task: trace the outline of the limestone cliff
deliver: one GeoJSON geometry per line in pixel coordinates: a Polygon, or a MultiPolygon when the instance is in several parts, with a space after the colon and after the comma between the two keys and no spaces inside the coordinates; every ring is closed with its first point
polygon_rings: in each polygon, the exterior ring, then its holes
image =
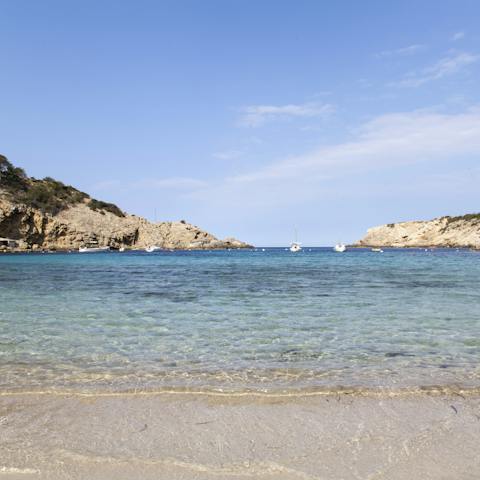
{"type": "MultiPolygon", "coordinates": [[[[64,250],[77,249],[83,246],[109,246],[113,248],[143,248],[153,245],[168,249],[203,249],[246,248],[250,246],[232,238],[221,240],[195,226],[184,221],[152,223],[141,217],[124,213],[115,205],[95,200],[86,194],[50,178],[38,180],[29,177],[20,169],[13,167],[4,156],[0,156],[0,237],[16,240],[16,249],[23,250],[64,250]]],[[[6,242],[0,248],[7,250],[6,242]]]]}
{"type": "Polygon", "coordinates": [[[463,216],[453,217],[446,216],[427,221],[411,221],[384,225],[371,228],[367,231],[367,235],[354,245],[358,246],[381,247],[464,247],[480,249],[480,214],[468,214],[463,216]]]}

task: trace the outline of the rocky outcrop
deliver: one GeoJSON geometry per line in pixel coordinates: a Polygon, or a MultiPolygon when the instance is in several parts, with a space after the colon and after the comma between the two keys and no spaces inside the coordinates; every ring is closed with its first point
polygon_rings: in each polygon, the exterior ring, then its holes
{"type": "Polygon", "coordinates": [[[38,249],[55,250],[68,250],[91,245],[133,248],[144,248],[150,245],[154,245],[167,249],[204,249],[249,248],[249,245],[232,238],[221,240],[195,226],[184,221],[152,223],[141,217],[126,214],[122,218],[107,211],[94,211],[84,203],[73,205],[53,215],[29,206],[12,202],[5,193],[0,192],[0,237],[17,240],[20,250],[38,249]]]}
{"type": "Polygon", "coordinates": [[[11,250],[14,243],[17,250],[71,250],[86,246],[108,246],[112,248],[122,247],[139,249],[154,245],[166,249],[205,249],[248,248],[252,246],[232,238],[221,240],[195,226],[184,221],[152,223],[143,218],[123,212],[115,205],[93,199],[88,195],[53,179],[36,180],[27,176],[24,171],[15,167],[4,157],[0,155],[0,240],[0,250],[11,250]]]}
{"type": "Polygon", "coordinates": [[[454,217],[447,216],[427,221],[411,221],[384,225],[371,228],[367,231],[367,235],[355,244],[355,246],[370,247],[453,247],[460,248],[464,247],[480,249],[480,214],[469,214],[464,216],[454,217]]]}

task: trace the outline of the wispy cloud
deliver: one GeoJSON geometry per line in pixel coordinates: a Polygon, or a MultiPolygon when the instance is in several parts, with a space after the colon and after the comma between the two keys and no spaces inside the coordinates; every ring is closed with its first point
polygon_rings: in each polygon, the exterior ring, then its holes
{"type": "Polygon", "coordinates": [[[450,39],[452,41],[457,41],[463,39],[465,37],[465,33],[464,31],[460,31],[453,34],[450,39]]]}
{"type": "MultiPolygon", "coordinates": [[[[122,186],[122,190],[166,190],[178,201],[185,201],[202,211],[216,212],[215,215],[239,215],[247,217],[256,208],[265,212],[307,202],[321,202],[327,194],[330,198],[347,195],[353,184],[360,194],[369,194],[377,178],[381,178],[381,172],[402,168],[409,168],[417,164],[430,164],[432,173],[438,171],[437,166],[448,164],[461,166],[463,160],[480,157],[480,106],[474,106],[457,113],[447,113],[421,110],[383,114],[366,122],[353,132],[349,140],[319,147],[302,154],[281,158],[261,168],[247,169],[240,174],[208,179],[180,177],[141,180],[122,186]],[[370,174],[374,173],[372,182],[364,184],[356,182],[357,176],[370,174]]],[[[119,186],[112,184],[113,190],[119,186]]]]}
{"type": "Polygon", "coordinates": [[[407,56],[416,54],[427,49],[427,46],[423,44],[413,44],[408,46],[396,49],[380,51],[374,55],[378,58],[382,58],[400,56],[407,56]]]}
{"type": "MultiPolygon", "coordinates": [[[[344,182],[350,189],[355,177],[375,170],[375,175],[393,168],[408,167],[421,163],[439,163],[451,160],[458,162],[466,156],[480,155],[480,108],[471,108],[461,113],[449,114],[427,111],[416,111],[381,115],[367,122],[356,131],[352,140],[319,148],[304,154],[278,160],[265,167],[231,176],[210,184],[209,188],[193,191],[188,194],[191,200],[213,209],[229,211],[233,209],[241,215],[252,209],[277,209],[307,202],[318,202],[326,195],[346,195],[348,190],[342,192],[331,190],[344,182]]],[[[365,193],[371,186],[356,185],[365,193]]]]}
{"type": "Polygon", "coordinates": [[[431,160],[438,160],[453,155],[471,153],[480,154],[480,108],[475,108],[460,114],[448,114],[420,111],[382,115],[366,123],[359,129],[355,140],[321,148],[308,154],[291,158],[287,160],[275,163],[266,168],[230,178],[232,182],[250,182],[271,179],[302,177],[309,178],[313,173],[327,176],[351,173],[355,170],[374,167],[379,168],[402,164],[409,164],[431,160]]]}
{"type": "Polygon", "coordinates": [[[268,122],[276,120],[281,120],[298,117],[324,117],[330,114],[334,111],[334,107],[329,104],[324,104],[312,102],[311,103],[278,105],[255,105],[247,106],[241,109],[242,115],[239,121],[239,125],[249,127],[258,127],[263,125],[268,122]]]}
{"type": "Polygon", "coordinates": [[[478,55],[466,52],[459,52],[445,57],[434,64],[418,72],[411,72],[398,82],[393,82],[389,84],[390,86],[405,87],[418,87],[429,82],[437,80],[457,73],[480,59],[480,55],[478,55]]]}

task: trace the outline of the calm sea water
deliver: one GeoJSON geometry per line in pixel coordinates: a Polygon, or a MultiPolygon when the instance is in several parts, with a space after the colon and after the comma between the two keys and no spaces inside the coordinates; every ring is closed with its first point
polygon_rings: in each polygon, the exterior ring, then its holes
{"type": "Polygon", "coordinates": [[[328,249],[307,249],[296,255],[282,249],[243,251],[74,254],[0,255],[0,391],[56,390],[93,391],[156,390],[174,388],[241,390],[245,389],[272,390],[349,387],[384,388],[429,386],[433,385],[480,387],[480,253],[450,250],[388,250],[382,254],[353,249],[341,255],[328,249]]]}

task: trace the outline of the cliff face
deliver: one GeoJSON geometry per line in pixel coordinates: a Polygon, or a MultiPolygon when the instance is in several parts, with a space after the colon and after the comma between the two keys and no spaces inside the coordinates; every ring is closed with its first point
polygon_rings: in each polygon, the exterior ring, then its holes
{"type": "Polygon", "coordinates": [[[413,221],[384,225],[371,228],[367,231],[367,235],[355,244],[357,246],[378,247],[466,247],[480,249],[480,214],[470,214],[465,216],[455,217],[442,217],[427,221],[413,221]]]}
{"type": "MultiPolygon", "coordinates": [[[[203,249],[246,248],[250,246],[233,238],[221,240],[195,226],[182,221],[153,223],[143,218],[124,213],[114,205],[92,199],[86,194],[52,179],[37,180],[28,178],[22,170],[14,168],[5,158],[0,156],[0,237],[17,240],[17,250],[37,250],[42,249],[68,250],[90,245],[101,246],[136,248],[143,248],[153,245],[168,249],[203,249]]],[[[7,250],[8,247],[0,245],[0,249],[7,250]]]]}

